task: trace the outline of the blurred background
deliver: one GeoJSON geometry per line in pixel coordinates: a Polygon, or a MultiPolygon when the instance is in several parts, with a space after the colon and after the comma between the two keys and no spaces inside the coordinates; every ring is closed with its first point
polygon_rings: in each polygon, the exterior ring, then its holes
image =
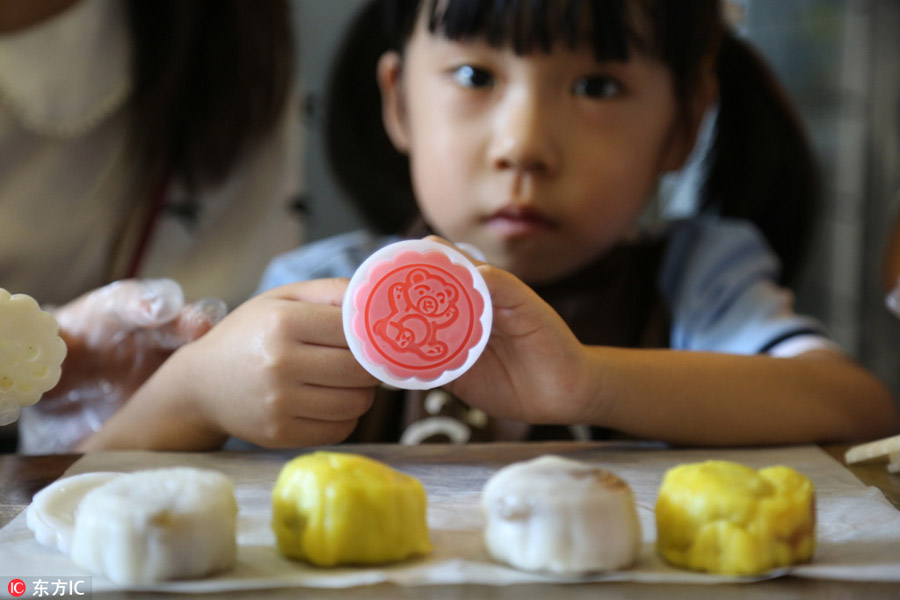
{"type": "MultiPolygon", "coordinates": [[[[839,343],[853,356],[880,375],[900,398],[900,322],[885,309],[880,268],[888,236],[900,207],[900,4],[897,0],[727,0],[727,16],[740,34],[753,43],[773,66],[799,110],[818,156],[823,182],[823,208],[815,220],[812,247],[796,288],[799,310],[824,320],[839,343]]],[[[314,240],[361,226],[362,221],[345,200],[330,174],[322,141],[323,109],[327,102],[324,91],[328,69],[341,33],[366,0],[292,0],[301,56],[298,65],[304,86],[303,108],[308,131],[305,169],[308,198],[308,240],[314,240]]]]}
{"type": "MultiPolygon", "coordinates": [[[[900,400],[900,321],[885,308],[881,269],[888,239],[900,210],[900,0],[725,0],[728,20],[768,59],[797,107],[817,154],[823,185],[822,209],[814,219],[812,245],[795,287],[798,310],[821,319],[847,352],[882,378],[900,400]]],[[[364,223],[335,182],[324,145],[325,110],[329,103],[325,90],[332,63],[345,30],[368,0],[289,0],[297,39],[296,79],[301,89],[302,133],[306,147],[300,168],[305,178],[306,239],[311,241],[362,227],[364,223]]],[[[663,185],[662,214],[684,214],[692,209],[690,168],[669,187],[663,185]]],[[[14,427],[0,427],[0,452],[15,450],[14,427]]]]}

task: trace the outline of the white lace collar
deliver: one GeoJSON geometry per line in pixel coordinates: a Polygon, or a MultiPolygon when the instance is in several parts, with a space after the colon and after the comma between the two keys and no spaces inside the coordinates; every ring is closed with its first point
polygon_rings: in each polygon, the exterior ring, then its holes
{"type": "Polygon", "coordinates": [[[90,129],[123,104],[131,89],[131,42],[127,28],[124,2],[120,0],[83,0],[43,23],[20,31],[0,36],[0,102],[26,127],[40,134],[62,137],[76,136],[90,129]]]}

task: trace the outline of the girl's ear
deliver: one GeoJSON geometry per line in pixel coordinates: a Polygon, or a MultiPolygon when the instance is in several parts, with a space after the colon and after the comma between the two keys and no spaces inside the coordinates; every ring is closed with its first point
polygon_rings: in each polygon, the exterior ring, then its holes
{"type": "Polygon", "coordinates": [[[382,118],[385,129],[391,141],[397,150],[403,153],[407,153],[409,146],[409,139],[407,118],[402,88],[401,73],[402,66],[400,57],[397,52],[391,51],[383,54],[380,58],[377,65],[377,79],[382,99],[382,118]]]}
{"type": "Polygon", "coordinates": [[[712,63],[704,67],[694,94],[687,111],[686,119],[677,129],[663,163],[663,171],[667,172],[679,170],[683,167],[696,143],[701,123],[708,109],[713,106],[718,99],[719,91],[718,80],[714,71],[714,67],[712,63]]]}

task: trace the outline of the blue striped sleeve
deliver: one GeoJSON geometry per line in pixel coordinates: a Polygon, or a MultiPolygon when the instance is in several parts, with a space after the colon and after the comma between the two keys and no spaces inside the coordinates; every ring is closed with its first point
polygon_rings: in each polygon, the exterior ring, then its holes
{"type": "Polygon", "coordinates": [[[659,280],[660,289],[669,306],[672,319],[671,347],[677,349],[710,351],[743,354],[765,353],[794,336],[820,336],[827,340],[827,331],[818,320],[794,312],[794,294],[777,283],[780,267],[778,260],[758,231],[749,223],[724,219],[695,219],[674,224],[659,280]]]}

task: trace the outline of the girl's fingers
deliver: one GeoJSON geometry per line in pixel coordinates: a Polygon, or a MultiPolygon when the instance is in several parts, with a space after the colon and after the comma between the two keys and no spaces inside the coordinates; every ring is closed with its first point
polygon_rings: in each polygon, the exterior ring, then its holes
{"type": "Polygon", "coordinates": [[[338,348],[346,348],[347,344],[343,329],[342,312],[340,307],[322,304],[301,303],[294,301],[281,301],[278,305],[278,314],[274,317],[279,321],[272,326],[286,339],[317,346],[326,346],[338,348]]]}
{"type": "Polygon", "coordinates": [[[352,433],[356,426],[358,419],[349,419],[341,421],[326,421],[302,418],[283,419],[267,428],[258,435],[248,439],[248,441],[270,448],[289,448],[301,446],[320,446],[333,444],[343,441],[352,433]]]}
{"type": "Polygon", "coordinates": [[[332,388],[350,388],[373,387],[379,382],[362,367],[348,349],[304,344],[291,349],[283,358],[277,368],[284,378],[292,382],[332,388]]]}
{"type": "Polygon", "coordinates": [[[339,422],[359,418],[370,409],[374,398],[374,389],[367,390],[310,386],[305,386],[300,392],[303,398],[303,403],[297,402],[286,408],[293,419],[301,419],[332,422],[339,422]]]}
{"type": "Polygon", "coordinates": [[[272,289],[260,295],[262,297],[269,297],[277,299],[290,300],[308,303],[330,305],[340,308],[349,280],[344,278],[331,278],[329,279],[319,279],[289,284],[272,289]]]}
{"type": "Polygon", "coordinates": [[[477,267],[485,282],[491,294],[491,299],[495,309],[514,309],[533,302],[536,295],[533,290],[516,277],[507,271],[484,264],[477,267]]]}

